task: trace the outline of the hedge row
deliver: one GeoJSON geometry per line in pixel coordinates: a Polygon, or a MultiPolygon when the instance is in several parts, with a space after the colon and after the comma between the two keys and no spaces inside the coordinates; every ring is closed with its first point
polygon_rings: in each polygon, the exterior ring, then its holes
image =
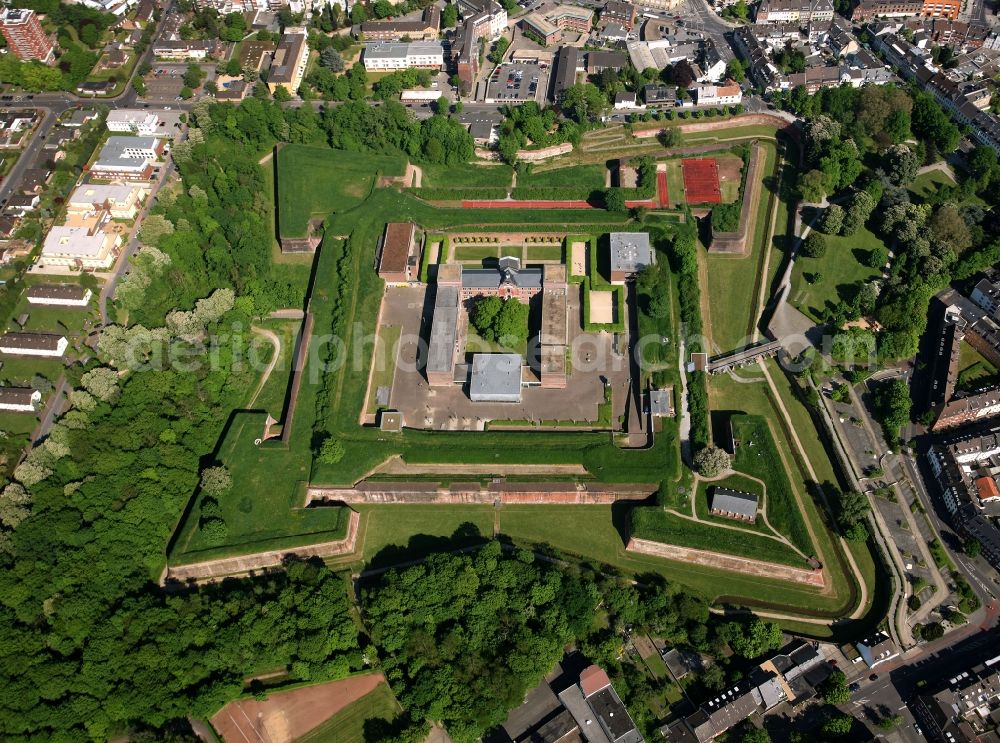
{"type": "Polygon", "coordinates": [[[585,187],[527,187],[515,187],[512,191],[512,198],[520,200],[585,200],[594,204],[604,204],[604,189],[592,189],[585,187]]]}
{"type": "MultiPolygon", "coordinates": [[[[701,348],[699,341],[702,335],[702,320],[700,312],[700,292],[698,282],[697,247],[694,221],[689,214],[688,219],[683,225],[679,225],[671,247],[670,255],[672,267],[677,276],[678,295],[681,321],[685,326],[684,335],[689,339],[687,348],[688,354],[708,350],[701,348]]],[[[695,372],[688,376],[688,391],[692,447],[695,451],[709,444],[709,412],[706,373],[695,372]]]]}
{"type": "Polygon", "coordinates": [[[454,201],[471,199],[472,200],[489,200],[506,199],[508,191],[505,187],[470,187],[454,188],[432,187],[424,187],[420,188],[408,188],[407,191],[420,198],[431,200],[445,200],[454,201]]]}

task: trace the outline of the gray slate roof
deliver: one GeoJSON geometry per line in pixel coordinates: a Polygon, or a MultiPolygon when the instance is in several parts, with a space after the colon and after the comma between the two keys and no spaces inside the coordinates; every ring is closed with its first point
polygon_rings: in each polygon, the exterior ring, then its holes
{"type": "Polygon", "coordinates": [[[509,284],[521,288],[542,288],[542,269],[537,267],[531,267],[522,269],[508,268],[503,269],[497,268],[471,269],[462,269],[462,288],[484,288],[495,289],[505,284],[509,284]]]}
{"type": "Polygon", "coordinates": [[[750,518],[755,518],[757,510],[758,496],[753,494],[729,489],[722,487],[715,487],[712,494],[711,509],[741,515],[750,518]]]}

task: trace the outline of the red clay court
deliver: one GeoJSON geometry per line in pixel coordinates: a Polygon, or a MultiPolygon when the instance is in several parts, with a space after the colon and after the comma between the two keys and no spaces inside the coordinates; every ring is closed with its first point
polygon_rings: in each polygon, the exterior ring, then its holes
{"type": "Polygon", "coordinates": [[[691,204],[708,203],[721,203],[721,192],[719,182],[719,173],[717,161],[713,158],[682,159],[682,167],[686,201],[691,204]]]}
{"type": "Polygon", "coordinates": [[[669,197],[667,179],[667,173],[661,170],[657,172],[658,192],[658,204],[660,208],[667,208],[669,205],[669,197]]]}

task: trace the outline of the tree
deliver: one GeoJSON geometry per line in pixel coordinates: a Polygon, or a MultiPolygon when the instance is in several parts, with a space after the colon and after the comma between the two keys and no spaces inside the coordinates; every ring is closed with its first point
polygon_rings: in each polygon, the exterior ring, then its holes
{"type": "Polygon", "coordinates": [[[827,186],[827,179],[823,172],[816,169],[812,169],[800,176],[798,180],[798,191],[802,200],[808,203],[821,203],[828,193],[827,186]]]}
{"type": "Polygon", "coordinates": [[[204,72],[198,64],[189,63],[182,77],[182,81],[184,85],[192,89],[198,88],[204,76],[204,72]]]}
{"type": "Polygon", "coordinates": [[[735,653],[748,660],[757,658],[772,650],[779,648],[782,643],[782,633],[779,625],[774,622],[766,622],[755,616],[747,625],[731,622],[725,626],[725,635],[728,643],[735,653]]]}
{"type": "Polygon", "coordinates": [[[884,267],[888,260],[888,249],[883,245],[878,245],[868,253],[865,259],[865,263],[870,267],[876,269],[880,269],[884,267]]]}
{"type": "Polygon", "coordinates": [[[832,204],[825,209],[820,225],[820,229],[825,233],[829,235],[835,235],[839,234],[842,228],[844,217],[844,210],[839,204],[832,204]]]}
{"type": "Polygon", "coordinates": [[[881,730],[891,730],[903,724],[904,720],[903,715],[896,713],[884,717],[878,720],[877,725],[881,730]]]}
{"type": "Polygon", "coordinates": [[[319,60],[319,64],[323,67],[333,72],[343,72],[345,64],[340,52],[332,47],[328,47],[321,52],[319,60]]]}
{"type": "Polygon", "coordinates": [[[453,28],[457,25],[458,13],[457,3],[453,2],[449,2],[444,5],[441,14],[441,24],[442,28],[453,28]]]}
{"type": "Polygon", "coordinates": [[[179,92],[179,97],[185,100],[187,100],[193,97],[193,90],[187,86],[183,86],[179,92]]]}
{"type": "Polygon", "coordinates": [[[626,212],[627,208],[623,190],[618,187],[611,187],[605,193],[605,206],[608,211],[622,213],[626,212]]]}
{"type": "Polygon", "coordinates": [[[217,496],[228,492],[232,487],[233,482],[231,473],[225,466],[215,466],[204,469],[201,474],[200,483],[203,492],[212,496],[217,496]]]}
{"type": "Polygon", "coordinates": [[[693,460],[694,468],[704,477],[709,478],[713,478],[726,471],[731,467],[731,462],[729,454],[718,447],[710,445],[699,450],[695,455],[693,460]]]}
{"type": "Polygon", "coordinates": [[[442,115],[446,115],[448,112],[450,107],[450,103],[447,97],[442,95],[437,100],[435,106],[436,113],[442,115]]]}
{"type": "Polygon", "coordinates": [[[273,92],[273,97],[276,102],[280,103],[284,103],[292,100],[292,96],[289,92],[286,87],[282,85],[278,85],[273,92]]]}
{"type": "Polygon", "coordinates": [[[492,335],[492,328],[498,314],[504,301],[498,296],[487,296],[478,298],[473,306],[472,312],[470,315],[470,322],[480,336],[490,340],[486,334],[492,335]]]}
{"type": "Polygon", "coordinates": [[[929,641],[939,639],[944,636],[944,627],[939,623],[935,622],[921,625],[919,625],[919,634],[924,640],[929,641]]]}
{"type": "Polygon", "coordinates": [[[594,85],[589,83],[575,84],[565,90],[561,106],[563,112],[567,117],[580,124],[597,122],[608,106],[607,97],[594,85]]]}
{"type": "Polygon", "coordinates": [[[846,737],[850,732],[854,722],[854,718],[848,715],[840,714],[827,719],[820,728],[821,732],[826,735],[836,737],[846,737]]]}
{"type": "Polygon", "coordinates": [[[837,670],[832,672],[828,678],[819,686],[819,690],[825,703],[832,705],[838,705],[847,703],[850,698],[850,693],[846,676],[842,671],[837,670]]]}
{"type": "Polygon", "coordinates": [[[362,3],[358,2],[353,5],[351,9],[350,16],[352,24],[359,25],[367,20],[367,13],[365,7],[362,3]]]}
{"type": "Polygon", "coordinates": [[[724,671],[718,663],[713,663],[701,674],[700,679],[705,686],[711,690],[718,691],[724,688],[726,680],[724,671]]]}
{"type": "Polygon", "coordinates": [[[949,249],[958,256],[971,246],[972,238],[969,229],[958,208],[952,203],[944,203],[936,210],[928,225],[930,236],[932,241],[949,249]]]}
{"type": "Polygon", "coordinates": [[[886,174],[892,183],[898,186],[905,186],[909,184],[916,178],[920,164],[919,159],[914,151],[904,144],[898,144],[890,148],[884,153],[882,161],[885,166],[886,174]]]}
{"type": "Polygon", "coordinates": [[[510,45],[510,41],[504,36],[500,36],[493,45],[493,48],[487,58],[496,65],[501,63],[506,52],[510,45]]]}
{"type": "Polygon", "coordinates": [[[875,207],[875,201],[866,191],[859,191],[853,195],[845,214],[843,225],[841,231],[843,235],[853,235],[864,226],[873,211],[875,207]]]}
{"type": "Polygon", "coordinates": [[[752,727],[744,733],[739,743],[771,743],[772,738],[766,729],[752,727]]]}
{"type": "Polygon", "coordinates": [[[821,258],[825,255],[827,248],[826,241],[822,234],[816,231],[811,231],[802,244],[801,249],[802,255],[811,258],[821,258]]]}
{"type": "Polygon", "coordinates": [[[323,440],[318,456],[318,460],[322,463],[331,465],[338,464],[346,454],[343,442],[339,439],[333,436],[329,436],[323,440]]]}
{"type": "Polygon", "coordinates": [[[660,144],[664,147],[675,147],[680,145],[682,137],[678,127],[667,126],[659,133],[658,137],[660,144]]]}
{"type": "Polygon", "coordinates": [[[978,539],[972,538],[964,541],[963,546],[963,550],[967,556],[974,558],[980,556],[982,549],[982,544],[978,539]]]}
{"type": "Polygon", "coordinates": [[[120,391],[118,384],[118,373],[113,369],[106,367],[97,367],[86,373],[81,377],[81,384],[88,393],[101,400],[107,402],[113,401],[118,395],[120,391]]]}
{"type": "Polygon", "coordinates": [[[900,428],[910,420],[911,401],[908,386],[904,380],[897,378],[879,384],[872,393],[872,397],[876,415],[883,427],[890,445],[898,442],[900,428]]]}
{"type": "Polygon", "coordinates": [[[741,82],[745,80],[746,74],[745,68],[742,62],[738,58],[734,58],[727,64],[726,73],[729,78],[737,82],[741,82]]]}

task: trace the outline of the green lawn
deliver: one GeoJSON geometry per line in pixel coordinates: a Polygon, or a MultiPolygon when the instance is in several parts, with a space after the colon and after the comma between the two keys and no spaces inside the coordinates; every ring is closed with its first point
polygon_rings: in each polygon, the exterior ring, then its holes
{"type": "MultiPolygon", "coordinates": [[[[266,411],[277,420],[281,420],[290,377],[295,345],[301,325],[301,321],[266,319],[257,325],[275,333],[280,339],[281,347],[278,361],[255,401],[253,408],[266,411]]],[[[259,363],[263,369],[270,361],[273,354],[273,345],[263,337],[255,336],[255,348],[258,349],[259,363]]]]}
{"type": "Polygon", "coordinates": [[[956,390],[971,391],[990,383],[998,374],[998,369],[969,344],[963,341],[960,347],[959,372],[956,384],[956,390]]]}
{"type": "Polygon", "coordinates": [[[421,187],[449,188],[476,187],[510,187],[514,170],[509,166],[504,164],[486,165],[464,165],[458,166],[448,165],[429,164],[421,166],[423,172],[421,187]]]}
{"type": "Polygon", "coordinates": [[[391,387],[394,380],[399,343],[402,327],[397,325],[380,328],[378,338],[378,347],[375,359],[375,366],[372,376],[370,393],[366,409],[367,413],[374,413],[377,408],[377,391],[379,387],[391,387]]]}
{"type": "Polygon", "coordinates": [[[945,173],[939,170],[932,170],[918,176],[909,186],[908,190],[920,199],[924,199],[932,195],[941,185],[956,186],[955,182],[945,173]]]}
{"type": "Polygon", "coordinates": [[[668,197],[671,205],[682,204],[686,202],[683,180],[683,175],[681,159],[675,158],[667,161],[666,166],[668,197]]]}
{"type": "Polygon", "coordinates": [[[500,247],[496,244],[456,244],[453,248],[453,260],[458,261],[481,261],[488,258],[498,258],[500,251],[500,247]]]}
{"type": "Polygon", "coordinates": [[[400,504],[396,505],[359,505],[355,508],[361,515],[363,549],[360,556],[364,563],[372,567],[386,566],[414,559],[443,546],[450,549],[474,543],[493,536],[494,508],[488,505],[421,505],[400,504]]]}
{"type": "Polygon", "coordinates": [[[790,300],[794,306],[817,321],[821,321],[826,311],[842,301],[851,302],[864,283],[880,276],[880,269],[873,269],[864,263],[873,250],[883,245],[882,241],[867,229],[863,228],[851,236],[824,236],[828,247],[825,255],[821,258],[797,257],[793,271],[790,300]],[[817,273],[821,276],[819,281],[814,280],[817,273]]]}
{"type": "MultiPolygon", "coordinates": [[[[698,518],[706,522],[735,526],[764,534],[774,534],[759,516],[754,524],[738,522],[722,517],[712,515],[709,510],[710,495],[715,487],[723,487],[754,494],[760,497],[764,491],[759,483],[744,476],[736,474],[719,481],[707,482],[699,482],[695,500],[695,505],[698,518]]],[[[687,509],[683,509],[686,514],[687,509]]]]}
{"type": "Polygon", "coordinates": [[[809,536],[800,510],[796,502],[789,476],[778,453],[767,419],[762,416],[733,416],[731,423],[737,448],[733,466],[736,471],[752,475],[767,483],[767,517],[773,527],[808,555],[815,554],[815,549],[809,536]]]}
{"type": "Polygon", "coordinates": [[[375,718],[391,721],[402,711],[388,684],[382,683],[360,699],[347,706],[326,721],[295,741],[295,743],[366,743],[369,739],[365,737],[364,726],[366,721],[375,718]]]}
{"type": "Polygon", "coordinates": [[[529,245],[525,247],[526,256],[525,261],[561,261],[563,258],[563,247],[560,245],[529,245]]]}
{"type": "Polygon", "coordinates": [[[531,173],[523,173],[518,176],[517,184],[519,188],[567,188],[599,190],[604,189],[607,169],[605,165],[578,165],[566,167],[541,169],[537,166],[533,168],[531,173]]]}
{"type": "Polygon", "coordinates": [[[342,212],[358,205],[369,195],[378,176],[402,176],[407,162],[403,157],[340,151],[304,145],[287,145],[278,151],[278,210],[281,236],[297,237],[306,235],[309,220],[316,217],[323,218],[333,212],[342,212]]]}
{"type": "MultiPolygon", "coordinates": [[[[761,276],[765,237],[769,228],[770,206],[773,199],[767,188],[762,188],[759,206],[756,214],[754,235],[748,256],[737,256],[706,252],[702,255],[707,265],[708,284],[707,289],[710,314],[711,339],[718,347],[717,352],[727,352],[747,344],[757,320],[757,299],[760,285],[765,279],[761,276]]],[[[776,151],[773,143],[761,142],[766,159],[763,171],[765,178],[775,173],[776,151]]]]}

